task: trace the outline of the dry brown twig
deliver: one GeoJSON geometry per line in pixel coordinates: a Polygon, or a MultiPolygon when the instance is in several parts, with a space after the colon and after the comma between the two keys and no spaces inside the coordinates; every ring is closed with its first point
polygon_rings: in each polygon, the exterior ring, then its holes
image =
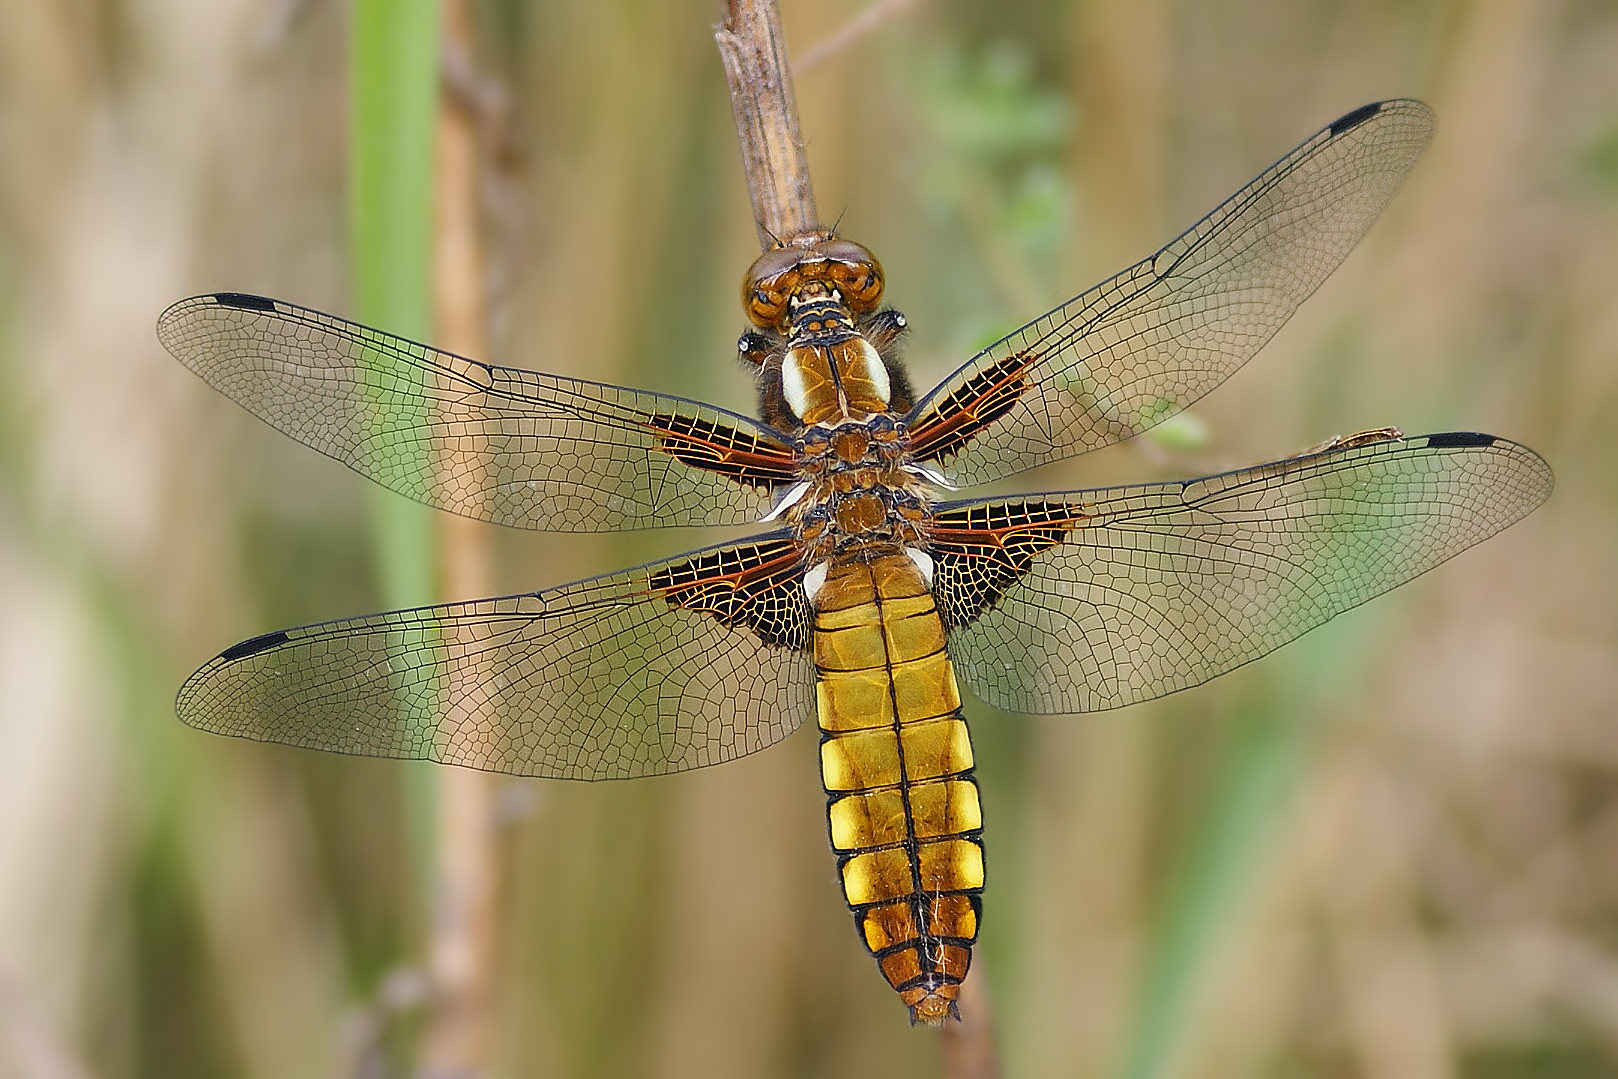
{"type": "Polygon", "coordinates": [[[715,36],[726,73],[749,192],[762,249],[771,246],[776,238],[810,230],[820,226],[778,14],[773,0],[725,0],[725,17],[715,36]]]}
{"type": "MultiPolygon", "coordinates": [[[[427,966],[431,984],[422,1071],[423,1076],[470,1076],[487,1074],[492,1060],[503,874],[496,778],[488,773],[466,769],[443,769],[438,773],[435,893],[427,966]]],[[[433,284],[436,336],[446,349],[467,356],[487,356],[484,255],[480,224],[480,160],[483,147],[478,104],[463,91],[469,80],[451,69],[441,83],[437,120],[433,284]]],[[[454,596],[483,595],[492,590],[491,556],[484,534],[468,518],[444,514],[440,523],[441,570],[445,592],[454,596]]],[[[473,17],[468,0],[444,0],[441,52],[465,64],[473,50],[473,17]]],[[[461,677],[481,677],[474,669],[461,677]]]]}

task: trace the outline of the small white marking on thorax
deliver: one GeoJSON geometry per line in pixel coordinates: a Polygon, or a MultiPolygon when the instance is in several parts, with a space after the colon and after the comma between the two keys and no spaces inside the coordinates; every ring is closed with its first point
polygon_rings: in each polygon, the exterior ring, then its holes
{"type": "Polygon", "coordinates": [[[873,385],[880,400],[885,404],[891,402],[891,387],[888,371],[880,356],[867,339],[860,337],[860,354],[867,369],[866,375],[873,385]]]}
{"type": "Polygon", "coordinates": [[[782,377],[782,385],[783,397],[795,416],[802,420],[808,407],[807,392],[803,369],[798,357],[799,349],[790,349],[783,358],[782,377]]]}

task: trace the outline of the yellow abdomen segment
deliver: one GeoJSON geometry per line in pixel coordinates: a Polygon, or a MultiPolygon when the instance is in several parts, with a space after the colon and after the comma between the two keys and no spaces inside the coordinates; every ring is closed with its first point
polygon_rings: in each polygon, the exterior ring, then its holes
{"type": "Polygon", "coordinates": [[[863,938],[886,977],[920,1022],[937,1023],[952,1014],[977,933],[984,876],[980,809],[969,738],[951,665],[944,648],[944,629],[924,576],[902,549],[887,547],[839,555],[815,597],[814,651],[818,671],[817,709],[822,735],[820,750],[832,844],[838,854],[842,886],[863,938]]]}

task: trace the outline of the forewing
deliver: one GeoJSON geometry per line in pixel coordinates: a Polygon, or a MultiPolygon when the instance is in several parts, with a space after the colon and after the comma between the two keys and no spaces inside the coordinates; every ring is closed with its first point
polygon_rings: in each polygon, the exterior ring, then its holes
{"type": "Polygon", "coordinates": [[[808,617],[797,550],[786,535],[774,535],[531,594],[401,611],[266,634],[228,649],[190,677],[179,692],[176,711],[187,724],[213,732],[341,753],[437,761],[520,775],[585,780],[626,778],[681,771],[730,760],[774,743],[793,731],[814,709],[814,667],[808,651],[808,617]]]}
{"type": "Polygon", "coordinates": [[[293,304],[238,293],[196,296],[171,306],[158,321],[158,337],[172,354],[213,386],[276,428],[402,495],[467,516],[519,527],[565,532],[587,532],[671,525],[738,524],[759,520],[770,508],[772,486],[794,480],[792,452],[771,430],[750,419],[697,402],[473,361],[293,304]]]}
{"type": "Polygon", "coordinates": [[[934,462],[957,485],[979,484],[1124,439],[1157,424],[1206,394],[1255,354],[1354,247],[1391,199],[1431,137],[1434,119],[1424,104],[1398,99],[1366,106],[1340,118],[1268,169],[1161,251],[1039,318],[973,358],[921,401],[908,416],[916,459],[934,462]]]}
{"type": "Polygon", "coordinates": [[[1389,437],[1191,481],[1037,496],[1014,502],[967,501],[941,507],[934,536],[935,592],[950,630],[949,651],[959,676],[979,697],[998,707],[1029,713],[1085,712],[1123,706],[1196,685],[1271,651],[1336,615],[1417,576],[1525,516],[1549,495],[1554,480],[1547,464],[1526,447],[1486,435],[1453,433],[1408,438],[1389,437]]]}

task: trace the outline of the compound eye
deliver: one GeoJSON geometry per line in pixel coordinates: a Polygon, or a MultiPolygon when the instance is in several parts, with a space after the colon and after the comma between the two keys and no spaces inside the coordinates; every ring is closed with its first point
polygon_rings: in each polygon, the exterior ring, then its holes
{"type": "Polygon", "coordinates": [[[747,316],[754,325],[762,329],[779,329],[788,308],[789,291],[781,286],[778,279],[770,282],[747,281],[744,285],[742,300],[747,316]]]}
{"type": "Polygon", "coordinates": [[[882,297],[884,285],[882,269],[875,256],[860,244],[840,238],[833,238],[818,244],[815,250],[831,264],[826,274],[851,310],[858,314],[865,314],[875,310],[882,297]]]}
{"type": "Polygon", "coordinates": [[[884,288],[880,268],[873,263],[859,265],[838,264],[832,276],[836,287],[850,310],[857,314],[866,314],[874,310],[881,300],[884,288]]]}
{"type": "Polygon", "coordinates": [[[756,259],[744,276],[741,293],[743,306],[754,325],[765,329],[778,328],[787,312],[789,297],[797,286],[800,269],[805,253],[801,248],[781,247],[766,252],[756,259]]]}
{"type": "Polygon", "coordinates": [[[814,250],[826,259],[845,264],[876,264],[876,259],[869,250],[857,242],[840,237],[833,236],[824,239],[814,245],[814,250]]]}

